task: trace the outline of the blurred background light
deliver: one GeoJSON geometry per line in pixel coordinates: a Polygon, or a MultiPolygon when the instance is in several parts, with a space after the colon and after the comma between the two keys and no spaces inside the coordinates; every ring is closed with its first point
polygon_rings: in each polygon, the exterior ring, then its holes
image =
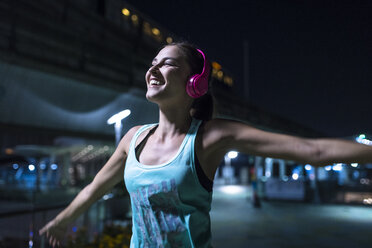
{"type": "Polygon", "coordinates": [[[30,171],[34,171],[35,170],[35,166],[32,164],[31,163],[28,167],[28,168],[30,171]]]}
{"type": "Polygon", "coordinates": [[[372,205],[372,198],[367,198],[363,200],[363,203],[367,205],[372,205]]]}
{"type": "Polygon", "coordinates": [[[237,157],[238,156],[238,152],[236,151],[229,151],[231,152],[227,152],[229,153],[227,154],[230,159],[233,159],[237,157]]]}
{"type": "Polygon", "coordinates": [[[129,109],[125,109],[127,110],[124,110],[114,115],[107,120],[107,124],[115,124],[119,122],[122,122],[120,121],[130,115],[131,111],[129,109]]]}
{"type": "Polygon", "coordinates": [[[46,168],[46,164],[45,163],[41,163],[40,166],[39,166],[41,170],[47,169],[46,168]]]}
{"type": "Polygon", "coordinates": [[[221,186],[219,189],[223,192],[229,194],[234,194],[232,195],[243,193],[244,191],[244,187],[242,186],[232,185],[229,185],[225,186],[221,186]]]}
{"type": "Polygon", "coordinates": [[[299,176],[299,174],[295,173],[292,174],[292,179],[294,180],[298,180],[299,176]]]}
{"type": "Polygon", "coordinates": [[[136,23],[137,21],[138,23],[138,16],[136,15],[132,15],[131,18],[132,21],[136,23]]]}
{"type": "Polygon", "coordinates": [[[51,164],[51,166],[50,166],[52,170],[57,170],[58,169],[58,165],[56,164],[51,164]]]}
{"type": "Polygon", "coordinates": [[[355,168],[358,167],[358,163],[351,163],[351,166],[355,168]]]}
{"type": "Polygon", "coordinates": [[[155,36],[159,36],[160,34],[160,30],[156,28],[152,28],[152,32],[155,36]]]}
{"type": "Polygon", "coordinates": [[[130,15],[130,11],[126,8],[123,8],[122,10],[122,14],[126,16],[129,16],[130,15]]]}
{"type": "Polygon", "coordinates": [[[173,42],[173,41],[172,37],[167,37],[166,40],[167,43],[169,44],[173,42]]]}
{"type": "Polygon", "coordinates": [[[332,168],[334,171],[341,171],[343,168],[342,163],[338,163],[338,164],[333,165],[332,168]]]}

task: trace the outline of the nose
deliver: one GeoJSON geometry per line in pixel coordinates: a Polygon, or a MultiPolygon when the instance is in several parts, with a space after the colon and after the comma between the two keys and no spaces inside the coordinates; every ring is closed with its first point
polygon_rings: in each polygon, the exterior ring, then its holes
{"type": "Polygon", "coordinates": [[[159,69],[157,65],[152,65],[149,69],[148,71],[153,74],[157,74],[158,73],[158,69],[159,69]]]}

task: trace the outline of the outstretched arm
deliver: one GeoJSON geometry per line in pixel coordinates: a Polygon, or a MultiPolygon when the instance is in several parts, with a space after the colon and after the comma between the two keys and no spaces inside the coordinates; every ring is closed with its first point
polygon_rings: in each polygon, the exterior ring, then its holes
{"type": "Polygon", "coordinates": [[[311,139],[282,134],[274,133],[261,130],[250,126],[243,123],[235,121],[216,119],[213,125],[217,136],[224,137],[219,139],[223,141],[225,151],[235,149],[241,152],[260,156],[285,159],[311,164],[316,166],[320,166],[338,162],[349,163],[355,162],[360,163],[372,162],[372,147],[354,142],[340,139],[329,138],[311,139]]]}
{"type": "Polygon", "coordinates": [[[103,167],[98,173],[90,184],[88,184],[60,214],[41,229],[40,228],[39,235],[46,234],[49,239],[49,243],[53,246],[59,246],[66,232],[67,226],[71,223],[91,206],[96,201],[123,179],[123,173],[129,145],[131,139],[137,128],[135,127],[130,130],[122,139],[114,153],[103,167]]]}
{"type": "Polygon", "coordinates": [[[326,165],[339,162],[346,163],[372,163],[372,146],[370,146],[351,141],[339,139],[329,139],[323,138],[321,139],[313,139],[311,140],[317,148],[318,152],[318,160],[314,161],[314,165],[326,165]]]}

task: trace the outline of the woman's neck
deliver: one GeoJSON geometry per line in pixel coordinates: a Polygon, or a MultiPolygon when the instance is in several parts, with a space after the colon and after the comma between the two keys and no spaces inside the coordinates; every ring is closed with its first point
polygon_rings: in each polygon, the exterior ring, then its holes
{"type": "Polygon", "coordinates": [[[156,136],[161,140],[159,141],[164,141],[175,136],[186,133],[189,129],[191,124],[192,119],[188,106],[184,106],[179,108],[159,108],[159,125],[155,132],[156,132],[156,136]]]}

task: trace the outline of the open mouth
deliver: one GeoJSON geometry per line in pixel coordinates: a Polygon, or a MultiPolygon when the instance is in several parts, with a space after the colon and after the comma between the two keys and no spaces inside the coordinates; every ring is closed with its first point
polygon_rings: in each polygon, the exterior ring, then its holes
{"type": "Polygon", "coordinates": [[[152,79],[151,81],[150,79],[149,85],[152,86],[157,86],[165,84],[164,83],[154,79],[152,79]]]}

